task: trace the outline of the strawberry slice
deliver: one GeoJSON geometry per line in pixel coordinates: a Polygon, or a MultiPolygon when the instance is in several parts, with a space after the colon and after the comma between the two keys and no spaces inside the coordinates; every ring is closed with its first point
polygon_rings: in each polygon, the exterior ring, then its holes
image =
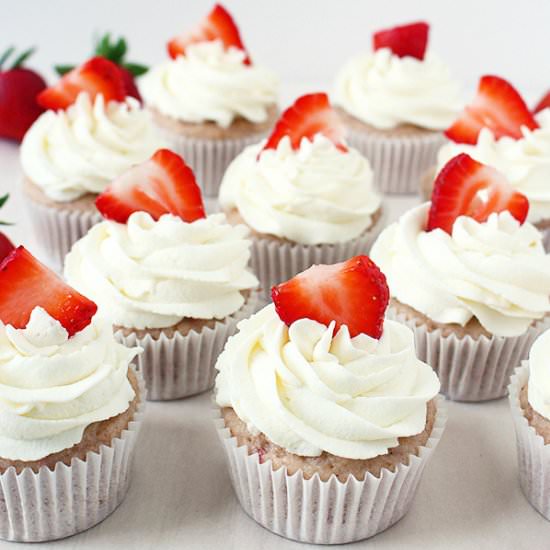
{"type": "Polygon", "coordinates": [[[243,51],[246,53],[245,64],[250,65],[251,61],[242,41],[240,35],[239,30],[232,17],[226,9],[219,4],[216,4],[209,14],[203,19],[195,29],[191,31],[178,36],[169,41],[167,46],[169,55],[174,59],[179,55],[184,55],[186,47],[194,43],[221,40],[225,48],[234,47],[243,51]]]}
{"type": "Polygon", "coordinates": [[[537,104],[533,111],[533,115],[545,109],[550,107],[550,89],[541,99],[537,104]]]}
{"type": "Polygon", "coordinates": [[[83,91],[88,93],[93,102],[97,94],[102,94],[105,102],[114,101],[124,101],[126,94],[126,87],[120,71],[117,65],[103,57],[98,56],[92,58],[80,66],[72,70],[63,76],[56,85],[46,89],[37,96],[37,102],[46,109],[65,109],[75,102],[79,93],[83,91]]]}
{"type": "Polygon", "coordinates": [[[124,224],[131,214],[138,211],[148,212],[155,220],[168,213],[178,216],[187,222],[191,222],[206,217],[201,192],[192,171],[180,156],[168,149],[160,149],[153,155],[151,159],[131,168],[117,178],[96,198],[96,207],[104,217],[124,224]]]}
{"type": "Polygon", "coordinates": [[[0,232],[0,263],[6,257],[13,251],[15,247],[9,238],[2,232],[0,232]]]}
{"type": "Polygon", "coordinates": [[[445,135],[453,141],[461,143],[476,144],[480,130],[485,127],[490,129],[497,139],[507,136],[517,139],[522,138],[521,127],[524,126],[530,129],[537,129],[538,125],[521,96],[509,82],[497,76],[485,75],[480,80],[476,96],[450,128],[445,131],[445,135]]]}
{"type": "Polygon", "coordinates": [[[88,326],[97,310],[96,304],[73,289],[52,271],[42,264],[27,251],[23,246],[19,246],[8,255],[0,265],[0,320],[5,324],[9,324],[18,329],[25,328],[32,312],[35,307],[40,306],[54,318],[58,320],[71,336],[88,326]]]}
{"type": "Polygon", "coordinates": [[[298,319],[308,318],[329,326],[330,321],[336,321],[336,331],[343,325],[347,326],[352,337],[362,333],[378,339],[382,335],[384,315],[389,299],[389,290],[384,275],[369,257],[360,255],[343,262],[331,265],[315,265],[291,279],[272,288],[272,298],[277,312],[282,321],[289,326],[298,319]]]}
{"type": "Polygon", "coordinates": [[[409,56],[420,60],[424,59],[427,46],[429,30],[429,25],[424,22],[417,22],[379,31],[373,34],[373,47],[375,51],[382,48],[389,48],[395,56],[402,57],[409,56]]]}
{"type": "Polygon", "coordinates": [[[521,193],[514,190],[502,174],[492,167],[479,163],[466,154],[462,153],[451,159],[443,168],[435,180],[427,226],[427,232],[439,228],[451,234],[454,222],[460,216],[468,216],[480,222],[486,221],[491,213],[496,213],[508,210],[520,223],[524,223],[528,213],[529,205],[528,199],[521,193]]]}
{"type": "Polygon", "coordinates": [[[275,149],[281,139],[287,135],[290,139],[293,150],[299,149],[303,136],[312,141],[316,134],[321,133],[332,141],[341,151],[346,152],[347,148],[343,143],[345,130],[337,114],[332,108],[326,93],[314,93],[299,97],[294,104],[284,111],[277,122],[264,148],[264,149],[275,149]]]}

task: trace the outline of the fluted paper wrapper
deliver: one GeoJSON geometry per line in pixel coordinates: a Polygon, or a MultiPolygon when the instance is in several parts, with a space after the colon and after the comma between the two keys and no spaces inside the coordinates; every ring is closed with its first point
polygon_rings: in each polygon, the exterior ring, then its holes
{"type": "Polygon", "coordinates": [[[436,163],[438,149],[447,141],[442,133],[437,132],[414,135],[384,135],[377,132],[359,131],[347,126],[346,133],[346,141],[348,145],[358,150],[367,157],[373,170],[378,188],[383,192],[389,194],[407,194],[418,193],[420,179],[425,172],[436,163]]]}
{"type": "Polygon", "coordinates": [[[417,357],[432,366],[439,378],[441,385],[441,392],[451,400],[475,402],[497,399],[506,396],[511,374],[519,363],[527,357],[532,344],[538,335],[550,326],[550,318],[546,318],[530,326],[523,335],[512,337],[493,336],[489,338],[483,335],[476,339],[467,335],[461,338],[453,334],[444,337],[439,329],[429,331],[425,325],[417,325],[415,320],[408,319],[390,306],[387,311],[387,317],[410,327],[414,333],[417,357]]]}
{"type": "Polygon", "coordinates": [[[265,137],[266,133],[255,133],[250,136],[232,139],[205,139],[191,138],[159,126],[159,130],[174,152],[178,153],[193,170],[198,184],[201,188],[203,195],[207,197],[217,197],[222,178],[231,161],[247,147],[259,142],[265,137]]]}
{"type": "Polygon", "coordinates": [[[519,395],[522,388],[528,381],[529,375],[529,367],[525,360],[521,366],[517,368],[511,380],[509,388],[509,399],[516,432],[519,474],[521,488],[527,499],[535,509],[547,519],[550,520],[550,445],[546,445],[543,439],[528,422],[520,405],[519,395]]]}
{"type": "Polygon", "coordinates": [[[61,269],[66,255],[70,250],[73,244],[82,237],[96,224],[102,221],[101,215],[95,210],[86,211],[66,210],[49,207],[29,199],[26,201],[30,219],[36,238],[51,261],[54,268],[61,269]]]}
{"type": "Polygon", "coordinates": [[[145,350],[136,358],[136,363],[144,378],[147,389],[147,400],[169,400],[178,399],[201,393],[213,387],[216,372],[214,366],[228,338],[235,333],[238,322],[256,312],[260,304],[259,293],[255,291],[248,298],[244,305],[238,311],[221,321],[216,322],[213,328],[205,327],[199,332],[192,330],[185,335],[177,332],[172,337],[162,333],[157,340],[148,335],[139,338],[135,332],[125,336],[121,330],[115,331],[115,337],[128,347],[139,346],[145,350]]]}
{"type": "Polygon", "coordinates": [[[394,472],[384,468],[379,479],[368,472],[362,482],[351,475],[344,484],[333,475],[328,481],[321,481],[318,475],[306,480],[300,471],[290,476],[284,468],[273,470],[271,460],[261,464],[256,453],[249,455],[246,446],[238,446],[237,439],[231,436],[218,410],[215,421],[228,462],[231,479],[236,495],[245,512],[263,527],[281,536],[302,542],[318,544],[339,544],[361,540],[372,536],[386,529],[401,519],[409,510],[425,466],[440,440],[447,417],[442,398],[438,398],[436,418],[430,438],[419,451],[419,456],[410,455],[408,465],[399,464],[394,472]]]}
{"type": "Polygon", "coordinates": [[[9,467],[0,477],[0,538],[15,541],[38,542],[58,539],[70,536],[90,528],[102,521],[114,511],[123,500],[128,489],[135,445],[144,415],[145,389],[143,379],[137,374],[141,398],[133,419],[119,437],[112,440],[109,446],[102,445],[98,452],[88,452],[85,461],[74,457],[70,466],[59,462],[53,471],[44,466],[36,473],[27,467],[17,475],[14,467],[9,467]]]}
{"type": "Polygon", "coordinates": [[[259,280],[264,300],[269,300],[272,286],[285,281],[315,264],[331,264],[344,261],[358,254],[368,254],[374,242],[384,227],[387,216],[385,208],[380,217],[376,222],[374,226],[355,239],[341,243],[312,245],[306,245],[252,236],[251,261],[252,268],[259,280]]]}

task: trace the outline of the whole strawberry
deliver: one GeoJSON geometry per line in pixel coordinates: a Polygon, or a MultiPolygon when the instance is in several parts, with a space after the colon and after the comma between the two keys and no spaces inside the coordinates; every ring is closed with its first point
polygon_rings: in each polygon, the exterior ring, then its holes
{"type": "MultiPolygon", "coordinates": [[[[103,57],[115,63],[118,67],[126,89],[126,94],[135,98],[141,101],[141,97],[135,82],[135,78],[147,72],[148,67],[140,64],[128,62],[125,59],[128,47],[125,39],[121,37],[116,41],[111,41],[110,33],[107,33],[95,42],[93,55],[103,57]]],[[[75,66],[67,65],[58,65],[54,68],[60,76],[62,76],[73,69],[75,66]]]]}
{"type": "MultiPolygon", "coordinates": [[[[7,236],[2,232],[0,232],[0,262],[15,248],[13,244],[7,236]]],[[[0,208],[5,204],[9,197],[8,193],[6,195],[0,197],[0,208]]],[[[11,225],[7,222],[0,221],[0,225],[11,225]]]]}
{"type": "Polygon", "coordinates": [[[0,136],[18,141],[21,141],[27,130],[44,110],[36,101],[37,94],[47,87],[43,78],[35,72],[23,67],[23,63],[33,54],[34,47],[17,56],[9,68],[4,70],[4,66],[15,51],[15,48],[11,47],[0,57],[0,136]]]}

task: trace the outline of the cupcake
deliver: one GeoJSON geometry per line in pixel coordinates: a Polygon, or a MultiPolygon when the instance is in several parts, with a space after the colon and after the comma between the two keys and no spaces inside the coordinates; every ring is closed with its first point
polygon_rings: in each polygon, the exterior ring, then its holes
{"type": "Polygon", "coordinates": [[[0,397],[2,404],[0,418],[0,538],[17,541],[43,541],[66,537],[87,529],[103,520],[122,502],[128,488],[135,444],[143,413],[143,382],[130,364],[140,349],[124,347],[114,339],[111,324],[95,315],[97,307],[94,303],[71,288],[38,261],[22,246],[7,256],[0,265],[0,397]]]}
{"type": "Polygon", "coordinates": [[[276,534],[303,542],[322,544],[351,542],[370,537],[394,524],[408,512],[425,465],[441,436],[446,415],[438,398],[439,382],[432,369],[416,357],[412,330],[400,323],[383,319],[389,296],[384,276],[367,256],[358,256],[336,265],[317,265],[273,288],[273,303],[239,324],[239,332],[229,340],[217,363],[216,402],[220,409],[217,422],[236,495],[248,516],[276,534]]]}
{"type": "Polygon", "coordinates": [[[347,128],[348,143],[371,160],[381,190],[388,193],[416,193],[420,176],[434,164],[437,151],[444,142],[442,131],[449,126],[460,110],[461,104],[458,85],[452,80],[448,67],[432,52],[426,52],[429,28],[426,23],[420,22],[377,32],[373,36],[373,53],[362,54],[350,60],[342,69],[336,79],[334,99],[341,117],[347,128]]]}
{"type": "Polygon", "coordinates": [[[272,285],[288,279],[316,263],[334,263],[367,251],[383,226],[382,200],[374,185],[375,179],[368,160],[357,151],[345,145],[343,129],[325,94],[319,93],[302,96],[283,113],[268,140],[248,147],[232,162],[223,178],[219,199],[220,205],[232,223],[245,223],[252,231],[252,265],[267,296],[272,285]]]}
{"type": "MultiPolygon", "coordinates": [[[[534,116],[530,111],[518,92],[505,80],[495,76],[483,76],[480,81],[477,95],[464,114],[447,130],[447,136],[452,140],[439,150],[437,161],[438,168],[442,167],[448,160],[460,153],[466,153],[476,160],[494,167],[506,176],[511,185],[529,199],[530,206],[528,220],[543,232],[543,240],[546,249],[550,251],[550,157],[550,108],[544,108],[534,116]]],[[[433,177],[426,181],[427,188],[432,187],[433,177]]]]}
{"type": "Polygon", "coordinates": [[[206,197],[216,197],[223,173],[229,163],[247,146],[258,141],[267,134],[277,116],[278,79],[271,71],[253,63],[242,41],[237,27],[231,16],[221,5],[217,4],[208,15],[196,28],[173,39],[167,45],[171,59],[154,68],[140,80],[140,88],[144,101],[153,114],[154,120],[174,151],[182,155],[194,170],[206,197]]]}
{"type": "Polygon", "coordinates": [[[548,359],[550,355],[550,329],[536,339],[529,353],[529,359],[516,369],[509,388],[509,398],[515,426],[517,442],[519,475],[521,487],[527,499],[536,510],[548,520],[550,520],[550,485],[548,481],[550,472],[550,400],[548,380],[548,359]]]}
{"type": "Polygon", "coordinates": [[[145,379],[149,399],[158,400],[176,399],[202,392],[212,387],[214,379],[214,364],[228,336],[234,333],[238,321],[255,311],[257,278],[248,270],[250,243],[246,226],[230,226],[223,214],[205,215],[201,194],[192,171],[179,156],[168,150],[158,150],[150,160],[134,167],[115,180],[98,198],[96,203],[105,220],[95,226],[74,245],[65,262],[65,276],[74,287],[93,298],[101,310],[115,324],[115,335],[121,342],[145,349],[136,362],[145,379]]]}
{"type": "Polygon", "coordinates": [[[529,207],[527,198],[513,189],[499,172],[474,160],[466,154],[461,154],[449,161],[437,177],[431,202],[415,207],[382,232],[372,249],[372,257],[386,274],[392,297],[388,315],[410,326],[414,330],[419,357],[435,369],[441,381],[442,392],[453,400],[480,401],[504,397],[512,370],[525,358],[534,340],[550,323],[550,256],[544,253],[541,233],[526,219],[529,207]]]}
{"type": "Polygon", "coordinates": [[[134,164],[146,160],[163,143],[152,122],[151,116],[136,99],[128,96],[120,70],[114,63],[102,57],[95,57],[63,76],[56,85],[43,91],[36,100],[48,110],[37,119],[25,135],[21,147],[21,160],[24,176],[23,189],[29,208],[31,221],[38,239],[53,262],[61,266],[65,255],[76,240],[101,219],[94,205],[95,197],[115,178],[134,164]]]}

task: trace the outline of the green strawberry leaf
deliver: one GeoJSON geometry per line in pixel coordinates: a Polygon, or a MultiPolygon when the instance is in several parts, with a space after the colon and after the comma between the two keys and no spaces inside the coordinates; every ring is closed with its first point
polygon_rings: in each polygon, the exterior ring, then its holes
{"type": "Polygon", "coordinates": [[[11,68],[12,69],[18,68],[23,65],[24,62],[34,53],[36,48],[32,47],[25,51],[16,58],[11,68]]]}
{"type": "Polygon", "coordinates": [[[0,57],[0,70],[2,66],[6,61],[12,54],[15,50],[15,48],[14,46],[10,46],[0,57]]]}
{"type": "Polygon", "coordinates": [[[56,72],[59,76],[62,76],[69,72],[75,68],[73,65],[55,65],[54,68],[56,72]]]}
{"type": "Polygon", "coordinates": [[[141,64],[133,63],[123,63],[122,66],[126,69],[135,77],[141,76],[142,75],[146,73],[149,69],[150,68],[146,66],[141,64]]]}

